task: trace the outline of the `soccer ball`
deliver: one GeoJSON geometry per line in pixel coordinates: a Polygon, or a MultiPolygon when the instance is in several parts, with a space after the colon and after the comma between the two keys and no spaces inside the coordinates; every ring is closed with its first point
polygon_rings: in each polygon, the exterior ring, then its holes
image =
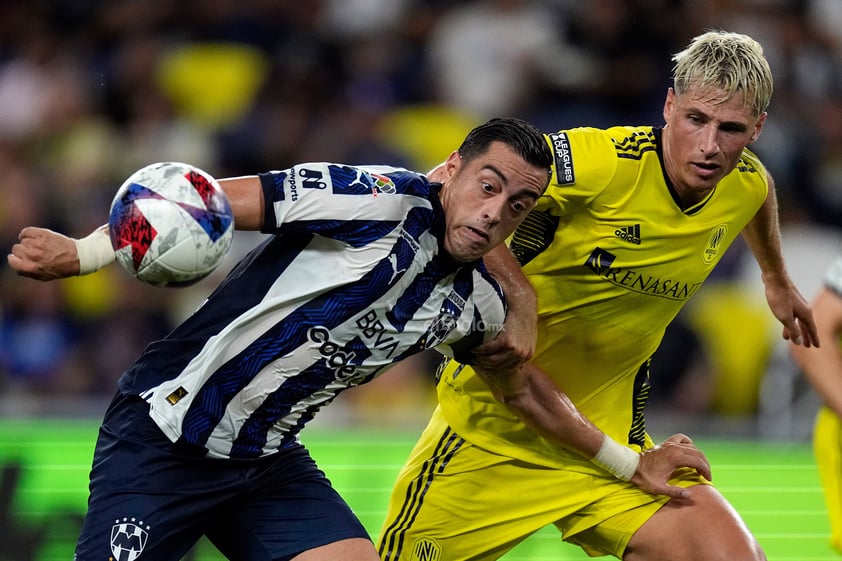
{"type": "Polygon", "coordinates": [[[153,286],[187,286],[205,278],[219,266],[229,250],[233,237],[234,223],[233,212],[225,194],[215,179],[207,173],[189,164],[174,162],[162,162],[146,166],[129,176],[118,190],[111,204],[108,224],[111,241],[118,263],[136,278],[153,286]]]}

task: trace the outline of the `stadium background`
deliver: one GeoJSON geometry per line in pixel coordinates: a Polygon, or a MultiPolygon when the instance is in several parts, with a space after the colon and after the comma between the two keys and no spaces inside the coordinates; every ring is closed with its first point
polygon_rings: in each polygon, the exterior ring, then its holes
{"type": "MultiPolygon", "coordinates": [[[[578,125],[659,124],[671,57],[693,36],[712,26],[750,33],[763,43],[776,77],[776,89],[764,134],[754,147],[777,179],[785,252],[792,274],[804,293],[812,296],[829,261],[842,247],[842,8],[839,0],[312,0],[307,2],[262,0],[145,1],[141,0],[6,1],[0,3],[0,247],[11,248],[21,227],[36,224],[80,236],[103,222],[115,188],[134,170],[153,161],[180,160],[195,164],[220,177],[260,172],[310,160],[395,164],[425,170],[442,160],[472,126],[494,115],[518,115],[548,131],[578,125]]],[[[212,287],[218,276],[186,290],[145,288],[115,267],[93,276],[46,284],[16,278],[6,266],[0,268],[0,466],[0,561],[69,559],[86,493],[86,476],[97,425],[121,371],[144,347],[186,315],[212,287]]],[[[681,430],[700,440],[713,461],[715,481],[741,511],[773,559],[812,561],[833,558],[826,544],[827,522],[808,442],[817,401],[792,364],[764,302],[757,270],[743,244],[736,244],[672,327],[656,359],[649,427],[659,437],[681,430]]],[[[433,404],[431,373],[436,357],[425,355],[401,365],[373,384],[347,393],[305,432],[323,466],[373,532],[377,531],[390,481],[433,404]]],[[[575,548],[557,546],[552,532],[534,537],[511,555],[511,559],[549,559],[553,550],[577,560],[575,548]]],[[[237,235],[230,262],[254,244],[256,235],[237,235]]],[[[197,558],[216,558],[202,548],[197,558]]]]}

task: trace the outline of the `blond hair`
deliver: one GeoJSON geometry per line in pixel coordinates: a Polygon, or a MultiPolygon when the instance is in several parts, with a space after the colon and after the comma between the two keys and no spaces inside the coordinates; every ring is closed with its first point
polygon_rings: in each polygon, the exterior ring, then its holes
{"type": "Polygon", "coordinates": [[[695,37],[687,48],[671,57],[675,64],[673,68],[674,89],[677,94],[682,94],[692,88],[713,89],[721,91],[722,95],[717,101],[724,102],[738,93],[742,95],[747,105],[751,105],[755,118],[766,110],[773,94],[773,80],[771,71],[760,44],[752,38],[746,35],[718,30],[714,30],[695,37]]]}

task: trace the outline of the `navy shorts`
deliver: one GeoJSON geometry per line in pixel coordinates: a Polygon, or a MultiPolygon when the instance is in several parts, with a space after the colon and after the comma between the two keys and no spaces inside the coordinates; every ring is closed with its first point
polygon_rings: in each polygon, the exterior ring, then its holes
{"type": "Polygon", "coordinates": [[[231,561],[284,561],[308,549],[348,538],[370,538],[361,523],[337,492],[303,446],[299,445],[268,457],[249,461],[210,459],[193,455],[170,442],[149,417],[147,404],[139,397],[118,395],[109,407],[99,433],[90,478],[90,493],[88,509],[76,550],[75,561],[173,561],[181,559],[203,534],[231,561]]]}

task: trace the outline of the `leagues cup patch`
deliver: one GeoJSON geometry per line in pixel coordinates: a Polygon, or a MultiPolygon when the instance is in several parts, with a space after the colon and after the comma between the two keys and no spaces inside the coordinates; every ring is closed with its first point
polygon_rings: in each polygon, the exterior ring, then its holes
{"type": "Polygon", "coordinates": [[[569,139],[566,133],[560,132],[558,133],[552,133],[548,135],[551,144],[554,157],[554,161],[556,180],[558,185],[569,185],[575,183],[575,175],[573,166],[572,155],[569,139]]]}

